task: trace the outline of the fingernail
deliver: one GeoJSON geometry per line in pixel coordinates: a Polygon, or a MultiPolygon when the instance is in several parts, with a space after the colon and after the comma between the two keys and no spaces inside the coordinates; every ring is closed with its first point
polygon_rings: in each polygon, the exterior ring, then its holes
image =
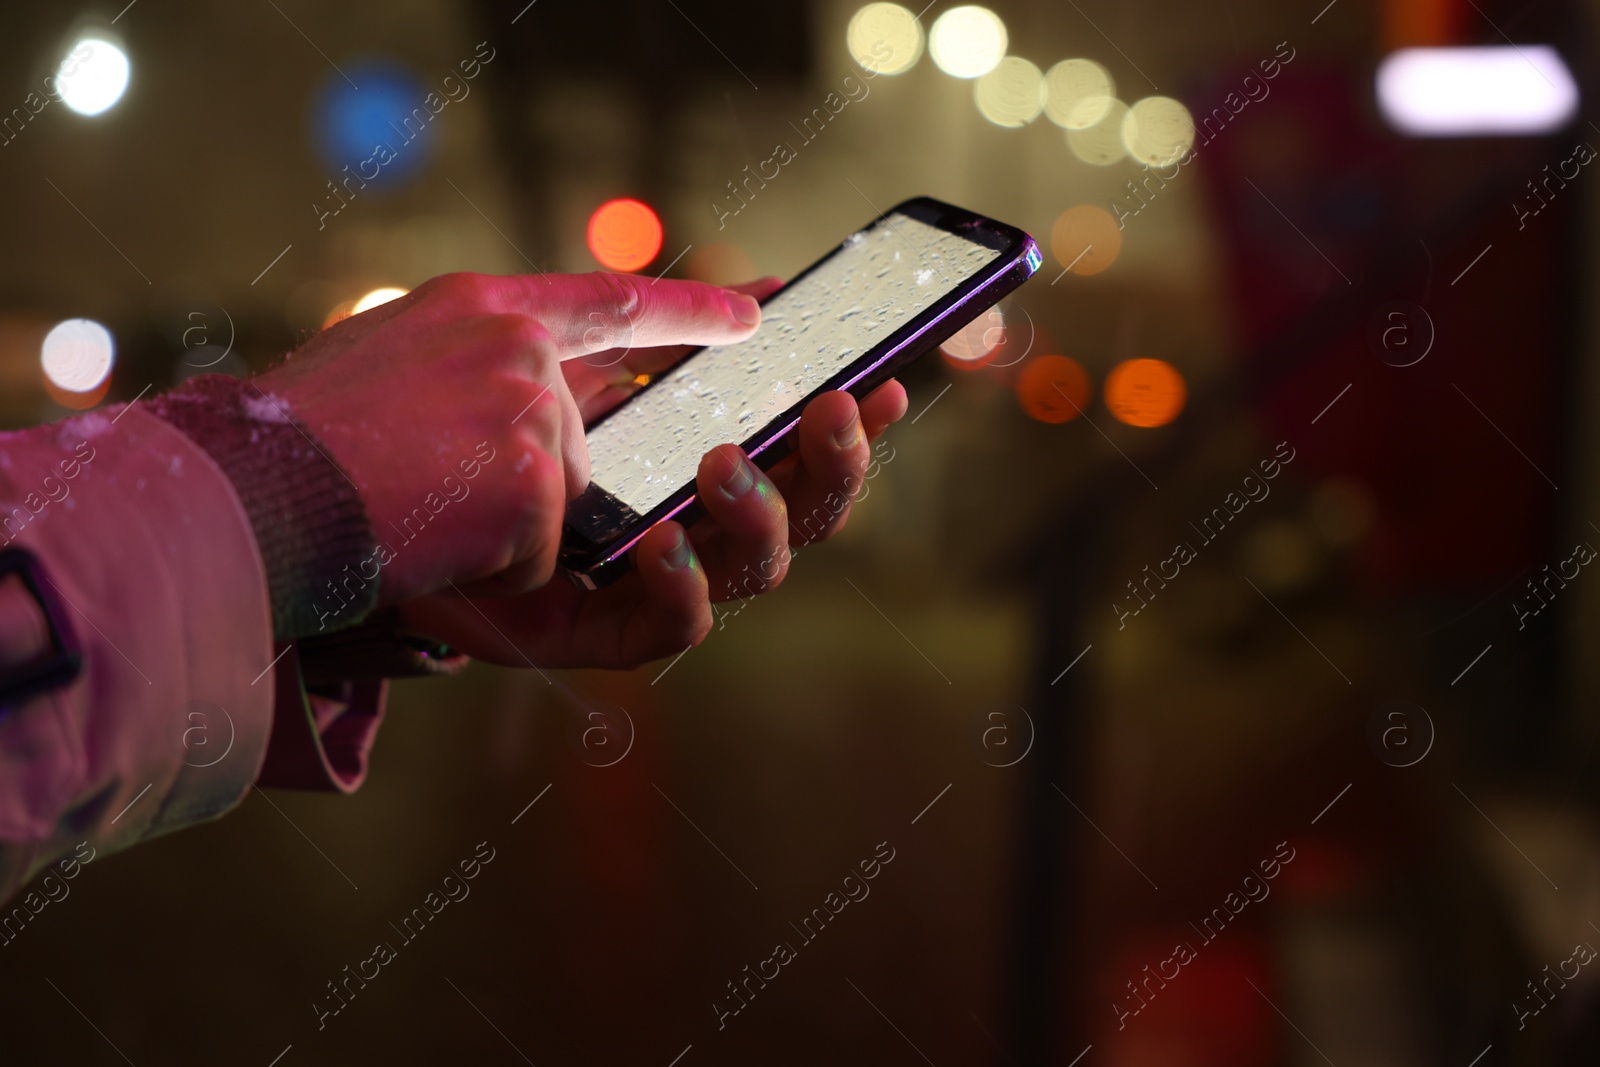
{"type": "Polygon", "coordinates": [[[722,490],[731,500],[741,497],[751,489],[754,484],[754,477],[749,460],[741,455],[733,470],[720,486],[722,490]]]}
{"type": "Polygon", "coordinates": [[[761,314],[758,302],[748,295],[736,293],[729,293],[726,299],[729,310],[734,319],[743,326],[754,326],[760,323],[761,314]]]}
{"type": "Polygon", "coordinates": [[[681,527],[677,532],[675,544],[663,554],[663,560],[669,569],[676,570],[686,569],[692,562],[694,556],[681,527]]]}
{"type": "Polygon", "coordinates": [[[833,438],[840,449],[844,450],[852,448],[860,438],[862,431],[860,420],[857,414],[852,415],[848,423],[842,426],[834,432],[833,438]]]}

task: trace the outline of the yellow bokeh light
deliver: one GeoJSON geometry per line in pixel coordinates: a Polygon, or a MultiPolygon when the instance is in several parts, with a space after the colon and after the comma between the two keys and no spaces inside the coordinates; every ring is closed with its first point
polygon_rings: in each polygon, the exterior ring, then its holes
{"type": "Polygon", "coordinates": [[[1030,61],[1014,56],[1005,56],[993,70],[977,79],[974,88],[975,104],[986,119],[1002,127],[1020,127],[1034,120],[1041,112],[1044,102],[1044,77],[1039,68],[1030,61]]]}
{"type": "Polygon", "coordinates": [[[1104,118],[1115,100],[1115,87],[1112,77],[1104,67],[1090,59],[1068,59],[1055,64],[1046,75],[1047,97],[1044,110],[1048,118],[1057,125],[1070,130],[1083,130],[1094,126],[1104,118]]]}
{"type": "Polygon", "coordinates": [[[408,290],[395,287],[382,287],[369,292],[358,300],[354,305],[351,311],[352,315],[361,313],[408,294],[408,290]]]}
{"type": "Polygon", "coordinates": [[[846,35],[847,47],[856,63],[865,70],[879,74],[896,75],[911,69],[921,57],[924,45],[924,34],[917,16],[906,8],[894,3],[870,3],[858,10],[849,22],[846,35]]]}
{"type": "Polygon", "coordinates": [[[996,14],[982,6],[968,5],[953,8],[941,15],[935,22],[929,34],[929,51],[935,63],[946,73],[959,78],[970,79],[980,77],[997,67],[1006,52],[1008,41],[1005,25],[996,14]]]}
{"type": "Polygon", "coordinates": [[[1052,229],[1051,242],[1052,253],[1063,268],[1084,276],[1097,274],[1109,268],[1118,257],[1122,243],[1122,230],[1108,211],[1095,205],[1079,205],[1064,212],[1056,221],[1052,229]]]}
{"type": "Polygon", "coordinates": [[[1070,149],[1077,158],[1092,165],[1109,166],[1124,158],[1126,154],[1123,138],[1123,127],[1124,119],[1129,110],[1126,104],[1113,98],[1101,120],[1088,128],[1080,130],[1074,129],[1067,130],[1065,135],[1070,149]]]}
{"type": "Polygon", "coordinates": [[[1166,97],[1149,97],[1139,101],[1130,108],[1122,123],[1122,140],[1129,155],[1148,166],[1165,167],[1181,160],[1194,145],[1195,127],[1190,113],[1179,101],[1166,97]]]}

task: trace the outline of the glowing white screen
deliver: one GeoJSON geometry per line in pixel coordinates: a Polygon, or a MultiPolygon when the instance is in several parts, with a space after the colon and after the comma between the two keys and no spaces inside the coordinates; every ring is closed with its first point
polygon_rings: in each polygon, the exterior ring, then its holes
{"type": "Polygon", "coordinates": [[[798,284],[779,293],[764,305],[762,325],[751,339],[732,345],[711,347],[666,374],[622,410],[587,434],[593,482],[642,515],[694,479],[702,454],[721,443],[745,441],[860,356],[999,257],[996,250],[898,213],[883,223],[848,238],[836,253],[798,284]]]}

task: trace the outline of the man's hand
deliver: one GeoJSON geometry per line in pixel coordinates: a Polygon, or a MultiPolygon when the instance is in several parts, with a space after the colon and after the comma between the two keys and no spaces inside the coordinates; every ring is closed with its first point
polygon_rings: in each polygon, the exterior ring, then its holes
{"type": "Polygon", "coordinates": [[[396,604],[455,586],[474,593],[519,594],[541,587],[553,574],[565,504],[585,488],[590,474],[581,415],[562,361],[583,361],[622,339],[631,346],[726,344],[749,337],[759,321],[759,307],[751,297],[705,284],[596,273],[585,275],[507,276],[456,274],[434,278],[404,297],[357,315],[313,337],[283,364],[255,381],[260,391],[283,399],[357,485],[378,539],[395,553],[381,570],[381,604],[396,604]]]}
{"type": "MultiPolygon", "coordinates": [[[[787,573],[790,548],[830,537],[845,524],[852,496],[859,493],[870,458],[870,443],[906,411],[906,394],[897,381],[887,382],[859,404],[843,391],[824,394],[807,405],[800,424],[798,451],[764,474],[734,444],[725,444],[705,454],[696,483],[706,516],[689,531],[669,520],[652,528],[635,547],[632,572],[604,590],[588,593],[563,580],[517,597],[472,599],[449,592],[401,607],[408,627],[485,660],[511,666],[627,668],[681,651],[701,641],[712,627],[711,603],[749,596],[775,588],[787,573]]],[[[635,375],[660,373],[690,351],[682,347],[631,347],[606,350],[562,364],[573,399],[586,421],[591,422],[632,393],[635,375]]],[[[736,288],[760,298],[782,284],[774,278],[736,288]]]]}

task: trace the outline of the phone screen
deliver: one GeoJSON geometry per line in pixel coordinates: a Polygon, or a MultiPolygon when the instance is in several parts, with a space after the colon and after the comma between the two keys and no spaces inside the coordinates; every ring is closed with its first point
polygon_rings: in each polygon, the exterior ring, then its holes
{"type": "Polygon", "coordinates": [[[854,361],[1001,256],[1000,250],[896,212],[846,239],[834,254],[763,305],[763,320],[755,336],[741,343],[706,348],[656,380],[622,409],[590,430],[587,436],[593,483],[642,516],[694,479],[703,454],[723,442],[743,443],[854,361]]]}

